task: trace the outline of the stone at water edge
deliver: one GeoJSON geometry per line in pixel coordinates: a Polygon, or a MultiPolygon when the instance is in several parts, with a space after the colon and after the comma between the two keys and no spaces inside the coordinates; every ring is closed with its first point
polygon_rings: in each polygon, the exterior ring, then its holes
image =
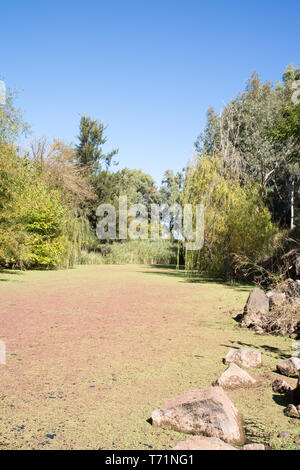
{"type": "Polygon", "coordinates": [[[292,404],[289,404],[284,410],[284,414],[289,417],[296,418],[300,418],[300,405],[296,406],[292,404]]]}
{"type": "Polygon", "coordinates": [[[286,394],[292,391],[292,387],[285,381],[281,379],[275,379],[272,384],[272,389],[274,393],[285,394],[286,394]]]}
{"type": "Polygon", "coordinates": [[[259,444],[254,443],[250,444],[247,444],[243,446],[243,450],[265,450],[265,445],[263,444],[259,444]]]}
{"type": "Polygon", "coordinates": [[[284,360],[278,364],[277,363],[276,369],[282,374],[289,377],[297,377],[299,376],[300,366],[300,359],[296,357],[291,357],[291,358],[284,360]]]}
{"type": "Polygon", "coordinates": [[[248,387],[253,386],[257,381],[251,377],[247,372],[242,369],[235,363],[230,363],[228,367],[221,375],[214,384],[218,385],[224,388],[232,389],[242,387],[248,387]]]}
{"type": "Polygon", "coordinates": [[[180,432],[211,437],[216,437],[232,444],[243,444],[245,439],[240,414],[221,387],[210,387],[205,389],[200,389],[187,391],[163,404],[159,409],[153,411],[151,416],[153,425],[175,430],[180,432]]]}
{"type": "Polygon", "coordinates": [[[180,441],[172,450],[235,450],[239,450],[234,447],[218,438],[209,437],[201,436],[194,436],[188,439],[180,441]]]}
{"type": "Polygon", "coordinates": [[[253,327],[257,326],[261,327],[262,325],[261,319],[262,315],[268,314],[269,310],[269,299],[262,289],[254,288],[250,293],[247,300],[246,304],[244,308],[244,314],[242,319],[241,326],[246,327],[253,327]]]}
{"type": "Polygon", "coordinates": [[[260,351],[248,348],[242,348],[238,349],[230,349],[225,359],[226,364],[234,363],[241,367],[250,368],[254,368],[262,366],[262,357],[260,351]]]}

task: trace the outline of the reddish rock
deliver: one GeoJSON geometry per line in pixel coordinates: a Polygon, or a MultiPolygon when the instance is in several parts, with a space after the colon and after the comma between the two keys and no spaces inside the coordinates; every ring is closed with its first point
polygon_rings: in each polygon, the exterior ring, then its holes
{"type": "Polygon", "coordinates": [[[300,418],[300,406],[296,406],[293,404],[289,404],[284,410],[284,414],[289,417],[296,418],[300,418]]]}
{"type": "Polygon", "coordinates": [[[240,416],[238,411],[229,399],[221,387],[210,387],[205,389],[190,390],[177,397],[170,400],[164,404],[158,409],[153,411],[151,416],[153,425],[175,430],[180,432],[219,438],[229,443],[244,444],[244,434],[240,416]]]}
{"type": "Polygon", "coordinates": [[[260,367],[262,363],[262,357],[260,351],[248,348],[241,348],[239,349],[231,349],[228,353],[225,359],[225,363],[234,363],[241,367],[251,368],[260,367]]]}
{"type": "Polygon", "coordinates": [[[229,366],[221,375],[216,381],[215,384],[220,386],[224,388],[232,389],[242,387],[249,387],[255,384],[256,380],[251,377],[247,372],[242,369],[235,363],[230,363],[229,366]]]}
{"type": "Polygon", "coordinates": [[[218,438],[199,436],[194,436],[188,439],[180,441],[172,450],[237,450],[236,448],[218,438]]]}
{"type": "Polygon", "coordinates": [[[282,374],[286,376],[293,377],[297,377],[299,376],[300,366],[300,359],[297,357],[291,357],[291,358],[284,360],[278,364],[277,365],[276,367],[278,371],[282,374]]]}
{"type": "Polygon", "coordinates": [[[250,293],[247,300],[246,304],[244,308],[244,315],[242,321],[241,326],[246,327],[256,327],[254,326],[262,327],[261,316],[268,314],[269,310],[269,299],[262,289],[254,288],[250,293]]]}
{"type": "Polygon", "coordinates": [[[292,387],[285,381],[281,379],[275,379],[272,384],[272,389],[275,393],[284,394],[285,394],[291,391],[292,389],[292,387]]]}

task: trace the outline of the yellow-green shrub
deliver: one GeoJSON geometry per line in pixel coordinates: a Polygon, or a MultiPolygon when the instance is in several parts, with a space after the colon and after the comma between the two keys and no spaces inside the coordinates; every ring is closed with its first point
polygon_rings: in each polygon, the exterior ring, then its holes
{"type": "Polygon", "coordinates": [[[202,157],[197,159],[194,166],[190,167],[188,171],[184,197],[184,201],[194,205],[202,203],[205,208],[205,243],[201,251],[187,252],[186,261],[188,268],[207,271],[213,274],[226,277],[232,275],[234,254],[243,255],[252,260],[257,260],[267,253],[270,248],[277,229],[272,223],[269,211],[262,204],[258,186],[249,183],[241,184],[239,180],[225,173],[221,169],[217,158],[202,157]]]}

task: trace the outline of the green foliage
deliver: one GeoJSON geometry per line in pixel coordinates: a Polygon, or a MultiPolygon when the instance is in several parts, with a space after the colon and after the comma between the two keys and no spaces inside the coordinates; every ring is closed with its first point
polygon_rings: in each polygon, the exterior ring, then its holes
{"type": "Polygon", "coordinates": [[[277,141],[281,141],[285,142],[292,137],[295,141],[295,144],[293,154],[292,156],[294,161],[299,163],[300,159],[300,154],[299,150],[300,146],[300,103],[296,105],[290,103],[284,107],[281,114],[275,122],[272,130],[273,134],[277,141]]]}
{"type": "Polygon", "coordinates": [[[260,192],[258,187],[247,182],[242,185],[237,177],[233,178],[222,171],[219,158],[203,157],[197,159],[194,166],[189,168],[187,176],[187,181],[184,194],[184,200],[194,205],[202,203],[205,208],[205,240],[204,247],[199,251],[192,251],[187,253],[186,264],[189,269],[196,269],[202,271],[206,271],[211,274],[224,277],[233,277],[234,255],[243,255],[254,261],[269,252],[277,228],[271,223],[271,215],[261,202],[260,192]]]}
{"type": "Polygon", "coordinates": [[[244,92],[239,94],[225,107],[219,116],[213,108],[209,109],[207,117],[207,125],[204,131],[198,138],[195,144],[195,149],[198,155],[215,157],[219,155],[221,165],[225,171],[230,173],[232,177],[238,177],[242,182],[252,181],[254,185],[258,183],[262,195],[273,216],[273,220],[278,221],[283,226],[290,225],[292,205],[297,213],[297,197],[295,203],[291,197],[292,188],[297,196],[299,177],[299,109],[292,105],[291,98],[293,91],[293,85],[299,74],[299,70],[291,66],[285,71],[283,84],[275,87],[270,83],[261,83],[256,73],[252,75],[244,92]]]}
{"type": "Polygon", "coordinates": [[[112,244],[103,244],[98,246],[98,252],[91,252],[83,251],[81,255],[80,264],[159,264],[163,265],[176,264],[176,247],[172,242],[168,241],[133,240],[129,241],[116,242],[112,244]]]}
{"type": "Polygon", "coordinates": [[[80,123],[79,143],[76,147],[76,153],[78,161],[81,166],[89,168],[94,174],[101,170],[102,163],[109,167],[112,161],[113,156],[117,154],[119,150],[113,149],[111,152],[104,154],[102,148],[108,139],[103,134],[105,129],[104,124],[87,116],[82,116],[80,123]]]}
{"type": "Polygon", "coordinates": [[[163,178],[160,190],[162,202],[171,205],[176,204],[180,204],[181,202],[182,191],[184,180],[184,174],[178,171],[176,176],[172,170],[166,170],[163,178]]]}
{"type": "Polygon", "coordinates": [[[42,171],[39,165],[29,160],[18,156],[13,145],[1,143],[0,148],[0,265],[5,266],[15,266],[23,268],[52,268],[61,266],[68,267],[75,263],[83,247],[87,246],[91,238],[90,227],[85,217],[71,210],[64,199],[62,191],[54,185],[50,175],[42,171]]]}
{"type": "Polygon", "coordinates": [[[44,266],[53,267],[58,264],[65,247],[65,239],[63,235],[63,226],[67,214],[58,191],[50,188],[34,166],[28,160],[18,157],[13,146],[0,144],[0,185],[1,189],[9,184],[9,193],[0,190],[0,203],[1,207],[0,228],[2,234],[1,241],[0,256],[1,264],[15,265],[21,267],[31,266],[36,267],[44,266]]]}
{"type": "Polygon", "coordinates": [[[21,111],[15,107],[14,103],[16,96],[16,92],[7,91],[6,101],[5,105],[0,105],[0,141],[8,143],[14,141],[22,134],[28,134],[30,130],[29,126],[23,119],[21,111]]]}
{"type": "Polygon", "coordinates": [[[160,196],[159,192],[156,187],[153,178],[149,175],[145,173],[140,170],[125,168],[117,173],[118,181],[118,189],[117,196],[127,195],[128,206],[129,205],[141,203],[146,205],[149,211],[151,203],[160,203],[160,196]]]}

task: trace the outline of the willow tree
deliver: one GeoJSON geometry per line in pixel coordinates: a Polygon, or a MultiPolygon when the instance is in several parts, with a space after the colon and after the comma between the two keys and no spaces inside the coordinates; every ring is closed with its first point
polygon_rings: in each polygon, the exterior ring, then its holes
{"type": "Polygon", "coordinates": [[[291,182],[296,186],[298,169],[294,164],[294,157],[296,149],[296,143],[294,136],[290,135],[284,140],[275,139],[270,131],[281,115],[285,106],[290,102],[292,91],[291,80],[297,76],[297,69],[290,68],[285,72],[282,84],[278,84],[274,87],[271,83],[262,83],[255,72],[249,80],[245,91],[239,94],[227,104],[219,115],[213,109],[209,109],[207,125],[204,131],[198,138],[195,144],[196,153],[203,156],[207,155],[220,157],[220,164],[224,171],[239,178],[241,182],[249,180],[259,185],[262,199],[268,204],[274,219],[285,225],[290,218],[289,214],[291,209],[291,182]]]}

